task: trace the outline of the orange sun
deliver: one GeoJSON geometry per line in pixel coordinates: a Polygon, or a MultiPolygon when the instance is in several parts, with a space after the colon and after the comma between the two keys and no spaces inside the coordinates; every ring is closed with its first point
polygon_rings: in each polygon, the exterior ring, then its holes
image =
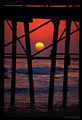
{"type": "Polygon", "coordinates": [[[35,44],[35,48],[38,50],[42,50],[44,48],[44,44],[42,42],[38,42],[35,44]]]}

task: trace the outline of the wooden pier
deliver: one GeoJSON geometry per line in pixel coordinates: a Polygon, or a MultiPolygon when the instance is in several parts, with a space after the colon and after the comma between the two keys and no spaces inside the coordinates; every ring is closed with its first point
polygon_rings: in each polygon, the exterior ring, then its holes
{"type": "MultiPolygon", "coordinates": [[[[15,92],[16,72],[16,58],[26,58],[28,62],[28,69],[29,81],[30,99],[30,103],[32,104],[36,102],[35,100],[34,93],[33,77],[32,66],[32,60],[35,59],[50,59],[51,61],[50,83],[49,86],[48,106],[48,108],[52,108],[53,106],[53,100],[54,88],[54,84],[55,72],[54,74],[56,63],[56,59],[63,59],[64,61],[64,75],[63,86],[63,90],[62,107],[65,108],[66,108],[67,98],[67,85],[68,77],[67,75],[68,71],[68,67],[70,64],[70,60],[74,58],[69,57],[72,55],[77,55],[72,53],[71,54],[69,53],[70,35],[78,31],[80,32],[80,25],[78,26],[76,23],[77,20],[79,23],[80,24],[80,15],[81,11],[80,4],[80,0],[45,0],[19,0],[9,0],[0,0],[0,11],[3,11],[1,12],[0,13],[0,116],[3,117],[4,111],[4,58],[12,58],[12,70],[11,89],[11,105],[12,107],[15,106],[15,92]],[[53,22],[54,28],[53,39],[53,43],[33,55],[31,55],[30,39],[29,34],[49,23],[52,22],[53,22]],[[12,41],[4,45],[4,21],[6,21],[12,31],[12,41]],[[46,19],[50,19],[49,21],[39,26],[31,31],[29,31],[29,23],[33,21],[32,20],[33,18],[46,19]],[[19,22],[19,21],[24,23],[24,25],[25,35],[19,37],[17,37],[17,32],[16,34],[17,28],[17,22],[19,22]],[[65,53],[57,53],[57,43],[61,41],[61,40],[65,39],[65,53]],[[36,57],[36,55],[40,53],[50,47],[52,46],[52,49],[50,57],[36,57]],[[66,27],[58,39],[58,35],[59,27],[60,20],[65,20],[66,22],[66,27]],[[20,44],[25,53],[26,54],[16,54],[16,42],[17,40],[20,44]],[[11,44],[12,44],[12,54],[6,53],[4,53],[4,47],[6,47],[11,44]],[[75,25],[76,25],[77,29],[71,33],[70,30],[72,21],[74,21],[75,25]],[[26,49],[25,49],[20,40],[20,39],[24,37],[25,36],[25,39],[26,49]],[[64,58],[57,58],[56,56],[57,54],[62,55],[64,55],[64,58]],[[66,36],[64,37],[62,37],[65,31],[66,31],[66,36]],[[9,23],[9,21],[12,21],[12,27],[9,23]],[[58,5],[61,7],[56,7],[54,6],[58,5]],[[79,5],[79,7],[76,7],[76,5],[79,5]],[[71,7],[68,6],[72,5],[71,6],[71,7]],[[38,6],[40,7],[35,7],[38,6]],[[33,6],[34,4],[34,8],[33,6]]],[[[80,99],[81,93],[81,80],[79,76],[79,103],[80,105],[81,103],[80,99]]],[[[77,59],[81,58],[81,51],[80,34],[79,35],[79,53],[79,58],[75,58],[73,59],[77,59]]],[[[81,61],[79,61],[79,65],[81,66],[81,61]]],[[[80,67],[79,71],[79,73],[81,69],[80,67]]],[[[80,74],[78,75],[81,76],[80,74]]]]}

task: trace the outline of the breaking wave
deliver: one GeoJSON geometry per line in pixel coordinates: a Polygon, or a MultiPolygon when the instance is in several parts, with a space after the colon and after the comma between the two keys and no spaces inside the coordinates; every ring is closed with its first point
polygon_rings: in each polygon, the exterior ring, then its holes
{"type": "MultiPolygon", "coordinates": [[[[51,68],[49,67],[33,67],[33,74],[40,74],[45,75],[49,75],[50,73],[51,68]]],[[[24,74],[28,74],[28,69],[24,68],[20,69],[17,69],[16,72],[19,73],[24,74]]],[[[56,74],[58,74],[64,70],[62,67],[56,67],[55,75],[56,74]]],[[[68,70],[71,72],[78,72],[79,69],[77,68],[69,68],[68,70]]]]}
{"type": "MultiPolygon", "coordinates": [[[[33,74],[39,74],[46,75],[50,75],[50,72],[51,68],[49,67],[33,67],[33,74]]],[[[5,79],[9,79],[11,77],[9,76],[11,73],[11,69],[7,68],[4,68],[4,77],[5,79]],[[9,71],[10,71],[10,72],[9,73],[9,71]]],[[[23,74],[28,74],[28,68],[20,68],[15,70],[17,71],[15,72],[23,74]]],[[[61,71],[62,73],[64,69],[61,67],[56,67],[55,75],[56,74],[60,74],[61,71]]],[[[69,68],[68,70],[71,72],[78,72],[79,70],[79,68],[69,68]]]]}
{"type": "MultiPolygon", "coordinates": [[[[33,74],[38,74],[49,75],[50,73],[50,67],[33,67],[33,74]]],[[[28,69],[24,69],[26,68],[22,69],[17,69],[16,71],[17,73],[28,74],[28,69]]],[[[63,70],[63,68],[59,67],[57,67],[56,70],[56,72],[54,73],[59,74],[59,70],[63,70]]]]}

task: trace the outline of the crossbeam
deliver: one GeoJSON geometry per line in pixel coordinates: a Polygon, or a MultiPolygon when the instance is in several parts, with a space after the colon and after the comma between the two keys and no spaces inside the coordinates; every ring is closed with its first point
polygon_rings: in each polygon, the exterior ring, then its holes
{"type": "MultiPolygon", "coordinates": [[[[51,60],[51,58],[49,57],[33,57],[32,60],[36,59],[37,60],[51,60]]],[[[21,58],[22,59],[26,59],[28,57],[24,56],[16,56],[16,58],[20,59],[21,58]]],[[[79,60],[79,58],[73,57],[74,58],[70,58],[70,60],[79,60]]],[[[58,58],[60,57],[56,58],[56,60],[65,60],[65,58],[58,58]]],[[[4,58],[8,58],[9,59],[10,58],[11,60],[12,56],[4,56],[4,58]]]]}
{"type": "MultiPolygon", "coordinates": [[[[25,53],[26,53],[26,51],[24,47],[18,37],[16,35],[16,37],[18,41],[25,53]]],[[[7,23],[11,29],[12,30],[13,30],[12,26],[9,24],[8,20],[6,20],[7,23]]],[[[9,43],[10,43],[10,42],[9,41],[9,43]]],[[[8,43],[8,45],[9,45],[9,44],[8,43]]]]}
{"type": "MultiPolygon", "coordinates": [[[[46,22],[34,29],[29,32],[29,34],[42,27],[47,24],[51,22],[53,20],[50,20],[46,22]]],[[[43,51],[52,46],[52,44],[50,44],[50,45],[41,50],[33,55],[31,56],[33,57],[43,51]]],[[[66,36],[62,38],[61,38],[65,31],[66,31],[66,27],[60,36],[57,42],[58,42],[64,39],[65,37],[66,39],[66,36]]],[[[75,21],[74,22],[75,24],[78,29],[77,29],[71,33],[69,34],[71,35],[79,30],[79,28],[75,21]]],[[[18,36],[16,40],[18,40],[20,42],[18,43],[22,44],[20,40],[19,39],[23,38],[25,35],[20,36],[18,39],[18,36]]],[[[13,43],[11,42],[13,41],[10,42],[3,46],[5,47],[13,43]]],[[[24,45],[21,45],[23,49],[25,52],[26,54],[26,51],[24,47],[22,46],[24,45]]],[[[12,28],[7,20],[6,21],[10,27],[12,30],[12,28]]]]}
{"type": "Polygon", "coordinates": [[[3,0],[3,3],[6,5],[46,5],[44,4],[49,5],[75,5],[73,4],[78,5],[80,4],[80,0],[37,0],[39,1],[35,0],[3,0]]]}
{"type": "MultiPolygon", "coordinates": [[[[46,22],[41,25],[30,31],[29,30],[29,34],[37,30],[47,24],[51,22],[53,20],[50,20],[46,22]]],[[[19,37],[18,36],[16,40],[20,39],[26,36],[24,35],[23,35],[19,37]]],[[[12,42],[12,41],[8,43],[3,46],[5,47],[11,44],[12,42]]],[[[6,20],[9,26],[10,26],[8,21],[6,20]]]]}
{"type": "MultiPolygon", "coordinates": [[[[38,54],[52,46],[54,44],[50,44],[50,45],[39,51],[32,55],[32,57],[33,57],[38,54]]],[[[66,38],[66,37],[67,36],[63,37],[57,40],[57,42],[59,42],[66,38]]],[[[80,28],[79,28],[74,31],[69,34],[71,35],[76,32],[80,30],[80,28]]]]}
{"type": "Polygon", "coordinates": [[[43,7],[20,7],[8,6],[4,6],[2,9],[3,13],[2,11],[1,13],[4,18],[4,20],[9,20],[16,19],[17,21],[24,22],[24,20],[28,19],[27,20],[29,19],[27,18],[35,18],[50,19],[55,18],[60,20],[64,20],[69,19],[72,21],[79,21],[80,17],[80,13],[81,9],[80,7],[59,7],[61,8],[57,7],[45,7],[47,8],[43,7]],[[12,15],[11,13],[10,11],[12,11],[12,15]],[[38,11],[40,12],[37,12],[38,11]]]}
{"type": "MultiPolygon", "coordinates": [[[[79,53],[68,53],[71,55],[79,55],[79,53]]],[[[55,53],[58,55],[65,55],[65,53],[55,53]]],[[[12,55],[12,53],[4,53],[4,55],[12,55]]],[[[24,54],[18,53],[15,55],[26,55],[28,54],[24,54]]]]}

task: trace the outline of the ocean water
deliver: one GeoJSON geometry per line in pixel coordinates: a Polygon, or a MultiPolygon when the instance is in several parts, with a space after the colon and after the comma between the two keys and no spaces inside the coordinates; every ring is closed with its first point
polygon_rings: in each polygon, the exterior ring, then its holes
{"type": "MultiPolygon", "coordinates": [[[[48,97],[49,87],[50,75],[50,71],[51,61],[49,60],[34,60],[32,61],[33,69],[33,75],[34,87],[35,99],[35,103],[41,105],[41,104],[46,105],[48,104],[48,97]]],[[[25,59],[17,59],[16,62],[16,87],[15,104],[18,106],[27,106],[27,104],[30,104],[29,89],[29,84],[28,71],[27,60],[25,59]]],[[[77,61],[71,60],[71,63],[68,70],[68,85],[67,102],[67,106],[78,106],[78,89],[79,71],[79,62],[80,61],[76,60],[77,61]]],[[[54,96],[53,105],[56,106],[62,106],[62,101],[63,83],[64,61],[62,60],[57,60],[56,63],[56,69],[55,73],[56,73],[54,80],[54,96]]],[[[11,70],[12,64],[12,60],[10,59],[5,59],[5,93],[5,102],[4,100],[5,106],[6,106],[10,105],[11,91],[11,76],[12,72],[11,70]]]]}

